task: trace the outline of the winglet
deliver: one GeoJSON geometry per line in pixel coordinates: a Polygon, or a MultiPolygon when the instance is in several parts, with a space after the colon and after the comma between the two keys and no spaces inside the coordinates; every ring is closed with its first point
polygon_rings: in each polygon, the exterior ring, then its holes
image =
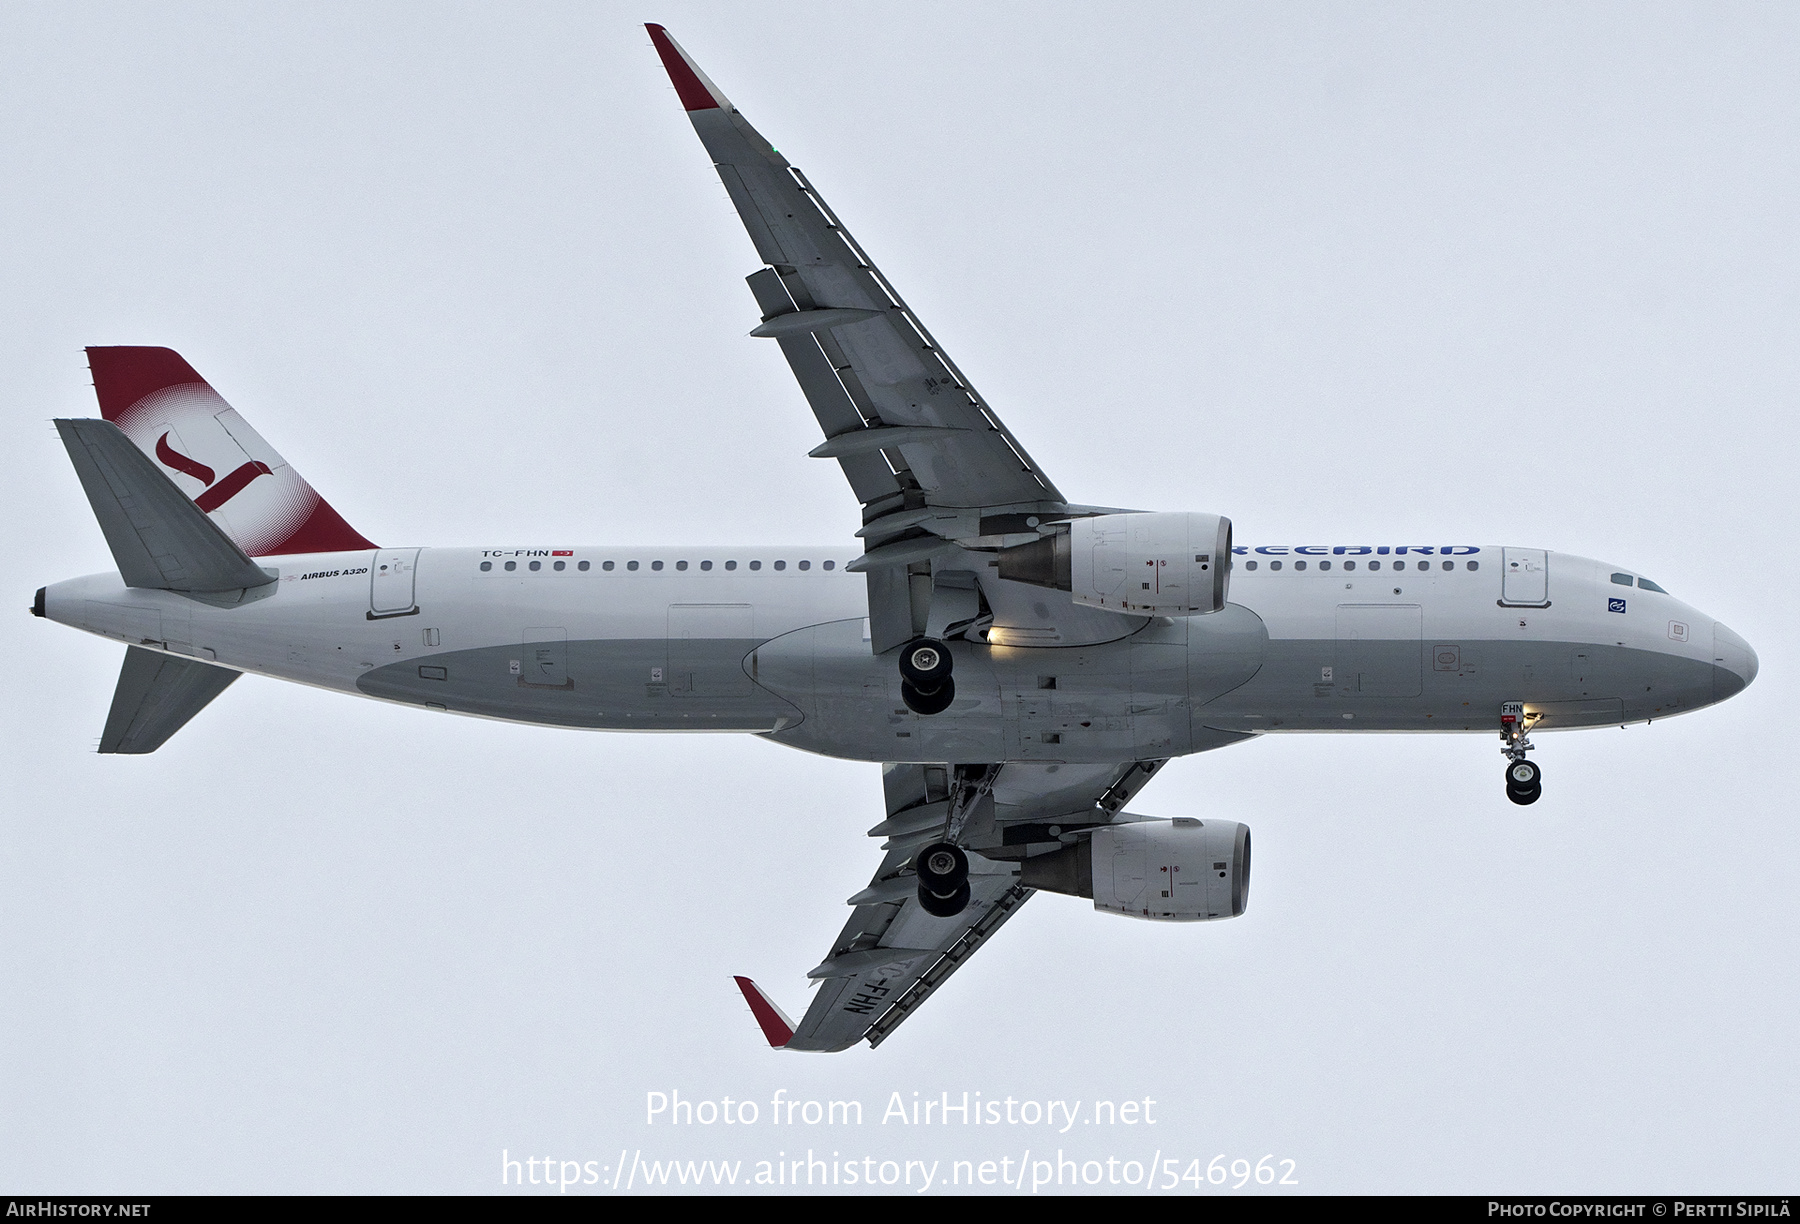
{"type": "Polygon", "coordinates": [[[712,109],[732,109],[730,102],[693,62],[660,24],[647,23],[646,28],[685,109],[690,112],[712,109]]]}
{"type": "Polygon", "coordinates": [[[794,1025],[782,1010],[749,978],[735,975],[734,980],[742,992],[765,1036],[773,1048],[781,1048],[787,1045],[794,1033],[794,1025]]]}

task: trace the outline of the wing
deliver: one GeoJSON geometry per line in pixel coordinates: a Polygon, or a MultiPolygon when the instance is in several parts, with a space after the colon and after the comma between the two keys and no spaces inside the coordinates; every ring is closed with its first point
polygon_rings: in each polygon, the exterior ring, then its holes
{"type": "Polygon", "coordinates": [[[810,1007],[783,1043],[758,1010],[770,1043],[792,1050],[839,1051],[863,1040],[878,1046],[1032,896],[1035,890],[1020,884],[1016,862],[1033,853],[1057,849],[1074,830],[1111,822],[1164,762],[1150,761],[1091,766],[1014,764],[985,766],[887,765],[883,770],[887,818],[869,833],[883,838],[884,857],[868,888],[848,899],[854,911],[823,962],[807,975],[820,983],[810,1007]],[[950,830],[969,851],[971,900],[955,918],[934,918],[919,906],[913,860],[917,853],[950,830]]]}
{"type": "Polygon", "coordinates": [[[850,566],[869,572],[873,649],[879,653],[922,632],[913,614],[906,567],[926,562],[953,541],[997,546],[1007,534],[1035,540],[1035,523],[1093,508],[1070,506],[846,230],[807,179],[764,139],[658,24],[648,26],[654,45],[766,268],[747,278],[764,321],[750,334],[778,341],[827,438],[811,455],[837,459],[862,507],[866,554],[850,566]]]}

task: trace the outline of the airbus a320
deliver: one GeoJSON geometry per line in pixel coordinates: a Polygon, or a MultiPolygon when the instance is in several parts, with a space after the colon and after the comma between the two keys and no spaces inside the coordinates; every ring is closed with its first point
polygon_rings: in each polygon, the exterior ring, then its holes
{"type": "Polygon", "coordinates": [[[1156,818],[1130,811],[1132,799],[1168,760],[1286,732],[1458,732],[1499,736],[1507,797],[1530,805],[1542,792],[1532,733],[1653,721],[1725,700],[1754,680],[1758,658],[1744,639],[1634,569],[1543,549],[1443,539],[1244,545],[1218,513],[1128,510],[1068,501],[812,188],[658,25],[651,40],[763,263],[748,279],[760,336],[780,347],[824,435],[811,456],[837,462],[863,511],[856,541],[720,548],[538,543],[503,548],[380,547],[355,530],[180,356],[166,348],[104,347],[87,350],[102,417],[55,422],[118,568],[39,589],[34,613],[128,645],[100,752],[151,753],[246,671],[434,711],[593,730],[743,732],[818,754],[884,764],[879,864],[811,978],[818,989],[796,1024],[746,977],[737,982],[772,1046],[819,1052],[881,1042],[1039,890],[1087,898],[1102,912],[1155,921],[1223,921],[1247,910],[1252,840],[1245,824],[1211,815],[1156,818]]]}

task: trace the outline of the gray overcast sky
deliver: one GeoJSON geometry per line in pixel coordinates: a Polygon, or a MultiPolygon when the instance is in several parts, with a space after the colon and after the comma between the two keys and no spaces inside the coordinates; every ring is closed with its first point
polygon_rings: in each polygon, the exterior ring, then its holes
{"type": "Polygon", "coordinates": [[[762,1160],[802,1150],[941,1162],[1038,1156],[1290,1159],[1305,1191],[1786,1191],[1800,1168],[1794,710],[1794,528],[1800,11],[1787,4],[1140,5],[664,4],[0,4],[0,392],[12,458],[0,539],[12,566],[0,902],[0,1189],[10,1192],[499,1190],[501,1156],[762,1160]],[[811,758],[745,737],[600,736],[443,718],[249,677],[150,758],[94,756],[120,649],[23,614],[35,586],[113,565],[47,419],[95,413],[81,346],[162,343],[180,351],[362,531],[385,544],[848,542],[857,511],[774,347],[747,339],[754,256],[641,28],[657,19],[819,188],[1062,490],[1079,501],[1230,514],[1242,542],[1456,541],[1549,546],[1637,568],[1747,636],[1763,659],[1759,683],[1727,705],[1646,728],[1542,737],[1545,800],[1514,808],[1489,737],[1277,737],[1171,765],[1134,807],[1246,820],[1258,838],[1252,909],[1235,922],[1160,928],[1041,896],[883,1048],[809,1059],[768,1051],[728,977],[751,972],[791,1011],[876,858],[877,767],[811,758]],[[1157,1126],[919,1130],[877,1121],[892,1092],[1047,1100],[1155,1098],[1157,1126]],[[647,1127],[647,1091],[694,1097],[860,1099],[863,1127],[647,1127]]]}

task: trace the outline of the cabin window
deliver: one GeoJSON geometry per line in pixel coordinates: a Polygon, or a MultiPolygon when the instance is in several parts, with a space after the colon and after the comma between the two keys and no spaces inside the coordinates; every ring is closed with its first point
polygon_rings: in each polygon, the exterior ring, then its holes
{"type": "Polygon", "coordinates": [[[1381,568],[1381,562],[1378,560],[1372,560],[1368,563],[1370,571],[1379,571],[1381,568]]]}
{"type": "Polygon", "coordinates": [[[560,560],[553,563],[553,570],[560,572],[566,570],[566,563],[560,560]]]}
{"type": "Polygon", "coordinates": [[[700,564],[700,568],[702,572],[710,572],[713,567],[713,562],[709,560],[703,560],[700,564]]]}
{"type": "Polygon", "coordinates": [[[664,568],[664,564],[660,559],[651,563],[651,570],[659,572],[664,568]]]}
{"type": "Polygon", "coordinates": [[[479,568],[483,572],[488,572],[492,570],[492,561],[482,561],[479,568]]]}
{"type": "Polygon", "coordinates": [[[1355,571],[1357,563],[1353,560],[1346,560],[1343,564],[1345,571],[1355,571]]]}
{"type": "Polygon", "coordinates": [[[1422,560],[1417,563],[1417,569],[1422,572],[1429,570],[1430,566],[1429,561],[1422,560]]]}
{"type": "Polygon", "coordinates": [[[1304,560],[1296,560],[1293,567],[1298,571],[1304,571],[1307,567],[1307,562],[1304,560]]]}
{"type": "Polygon", "coordinates": [[[822,563],[822,568],[827,571],[834,569],[836,563],[832,560],[827,560],[822,563]]]}
{"type": "Polygon", "coordinates": [[[1471,572],[1477,571],[1479,568],[1479,562],[1471,560],[1466,563],[1466,569],[1471,572]]]}
{"type": "MultiPolygon", "coordinates": [[[[609,572],[613,570],[616,564],[613,561],[608,560],[602,563],[602,569],[609,572]]],[[[581,566],[583,569],[587,568],[587,562],[582,562],[581,566]]]]}
{"type": "Polygon", "coordinates": [[[754,560],[749,563],[748,568],[753,571],[760,570],[762,563],[758,560],[754,560]]]}
{"type": "Polygon", "coordinates": [[[1322,571],[1327,571],[1331,569],[1332,563],[1328,560],[1323,560],[1319,562],[1319,569],[1322,571]]]}
{"type": "Polygon", "coordinates": [[[810,561],[806,560],[802,560],[797,563],[797,568],[803,571],[809,570],[811,565],[810,561]]]}
{"type": "Polygon", "coordinates": [[[636,559],[631,561],[627,562],[627,571],[638,571],[640,564],[636,559]]]}
{"type": "Polygon", "coordinates": [[[1249,560],[1246,564],[1246,569],[1249,571],[1255,571],[1258,567],[1258,562],[1254,560],[1249,560]]]}
{"type": "Polygon", "coordinates": [[[1272,571],[1278,571],[1282,569],[1282,562],[1278,560],[1270,562],[1270,567],[1272,571]]]}
{"type": "Polygon", "coordinates": [[[734,571],[737,567],[738,563],[734,560],[728,560],[723,567],[728,571],[734,571]]]}
{"type": "Polygon", "coordinates": [[[1638,580],[1638,586],[1642,589],[1653,591],[1659,593],[1667,593],[1665,589],[1647,579],[1640,577],[1638,580]]]}
{"type": "Polygon", "coordinates": [[[773,568],[778,571],[786,570],[786,562],[783,560],[778,560],[773,563],[773,568]]]}
{"type": "Polygon", "coordinates": [[[688,568],[688,562],[684,560],[676,562],[676,567],[677,571],[686,571],[688,568]]]}
{"type": "Polygon", "coordinates": [[[1448,572],[1454,570],[1454,562],[1449,560],[1444,560],[1441,565],[1442,570],[1448,572]]]}
{"type": "Polygon", "coordinates": [[[516,571],[517,567],[516,561],[508,561],[504,563],[504,569],[508,572],[516,571]]]}

